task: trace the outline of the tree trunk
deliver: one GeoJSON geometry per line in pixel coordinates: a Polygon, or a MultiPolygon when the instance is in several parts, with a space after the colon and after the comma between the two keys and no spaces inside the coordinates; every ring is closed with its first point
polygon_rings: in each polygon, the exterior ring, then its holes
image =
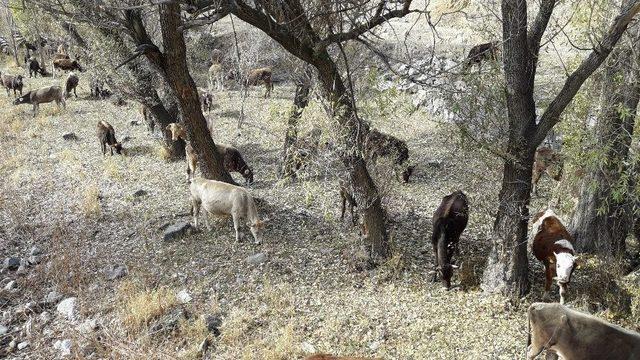
{"type": "Polygon", "coordinates": [[[8,39],[12,48],[13,55],[16,65],[16,66],[20,66],[21,62],[20,64],[18,53],[18,48],[15,37],[16,29],[15,23],[9,5],[8,0],[5,3],[5,16],[9,33],[8,39]]]}
{"type": "Polygon", "coordinates": [[[152,114],[162,134],[165,145],[169,150],[172,158],[185,158],[185,147],[186,143],[181,139],[177,141],[173,141],[170,133],[167,129],[168,125],[176,121],[179,110],[176,108],[171,108],[167,109],[163,103],[155,90],[153,90],[152,93],[151,101],[147,100],[143,101],[143,105],[147,107],[152,114]]]}
{"type": "Polygon", "coordinates": [[[303,77],[300,82],[296,85],[296,89],[294,98],[294,102],[288,120],[282,156],[283,162],[279,174],[280,178],[292,178],[296,177],[296,162],[297,153],[294,147],[297,140],[298,122],[304,109],[307,105],[309,101],[309,96],[311,84],[309,77],[303,77]]]}
{"type": "Polygon", "coordinates": [[[364,222],[364,232],[370,247],[370,255],[373,261],[389,257],[390,252],[386,228],[387,220],[378,190],[366,167],[366,163],[362,155],[362,146],[365,137],[369,130],[368,124],[360,120],[355,114],[351,100],[336,65],[325,50],[316,55],[313,65],[317,68],[320,80],[329,102],[335,106],[333,115],[341,126],[342,134],[340,134],[343,148],[341,152],[341,158],[348,171],[355,197],[364,222]]]}
{"type": "Polygon", "coordinates": [[[634,193],[636,183],[635,176],[623,179],[635,162],[629,153],[629,148],[632,142],[638,104],[640,97],[640,82],[639,70],[636,65],[640,58],[634,58],[634,50],[631,44],[635,45],[640,37],[634,28],[635,36],[623,47],[619,48],[612,54],[604,76],[601,99],[601,108],[595,128],[596,148],[602,160],[590,170],[583,183],[577,208],[573,217],[571,227],[579,251],[606,255],[623,256],[626,249],[626,238],[632,229],[634,220],[634,211],[636,203],[634,193]]]}
{"type": "Polygon", "coordinates": [[[186,129],[191,143],[197,154],[202,173],[205,178],[218,180],[235,184],[233,179],[223,166],[223,158],[218,152],[208,129],[206,120],[202,112],[196,85],[189,72],[186,56],[186,48],[182,32],[179,28],[181,24],[179,3],[168,3],[160,5],[160,19],[164,49],[164,55],[159,58],[157,53],[147,54],[154,64],[162,69],[162,73],[178,100],[186,129]]]}

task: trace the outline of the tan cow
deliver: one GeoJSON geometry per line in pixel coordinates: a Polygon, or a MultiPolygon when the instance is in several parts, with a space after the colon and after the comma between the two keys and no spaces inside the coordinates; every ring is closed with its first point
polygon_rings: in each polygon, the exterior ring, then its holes
{"type": "Polygon", "coordinates": [[[213,63],[210,67],[208,71],[209,81],[209,88],[213,89],[214,87],[218,91],[224,90],[224,70],[222,65],[218,63],[213,63]]]}
{"type": "Polygon", "coordinates": [[[201,208],[205,209],[205,224],[210,231],[208,215],[231,215],[233,219],[236,241],[239,242],[241,238],[240,230],[240,226],[243,220],[250,229],[256,244],[260,244],[262,240],[262,232],[264,228],[264,222],[259,219],[254,200],[247,190],[241,187],[218,181],[199,178],[192,181],[190,186],[192,211],[194,219],[194,227],[198,228],[198,216],[201,208]]]}
{"type": "Polygon", "coordinates": [[[265,67],[252,70],[248,74],[245,86],[245,97],[248,92],[248,88],[251,86],[256,86],[262,83],[264,83],[266,90],[264,96],[264,98],[270,97],[271,91],[273,90],[272,75],[272,69],[269,67],[265,67]]]}
{"type": "Polygon", "coordinates": [[[39,104],[44,103],[55,101],[59,109],[61,103],[64,109],[66,105],[64,90],[59,86],[49,86],[30,91],[24,95],[20,97],[15,99],[13,103],[14,105],[25,104],[33,104],[33,118],[37,115],[39,108],[39,104]]]}
{"type": "Polygon", "coordinates": [[[183,127],[179,124],[175,123],[170,123],[166,128],[166,130],[170,131],[172,141],[178,141],[180,138],[186,142],[185,150],[187,167],[186,172],[186,178],[189,182],[195,175],[197,164],[197,155],[194,149],[191,144],[187,139],[186,132],[183,127]]]}
{"type": "Polygon", "coordinates": [[[528,310],[529,334],[527,360],[533,360],[545,350],[547,351],[547,360],[558,356],[566,360],[604,360],[627,360],[640,359],[640,334],[609,323],[594,316],[576,311],[556,303],[533,303],[528,310]]]}
{"type": "Polygon", "coordinates": [[[532,179],[532,183],[533,187],[532,192],[537,195],[537,184],[544,173],[546,173],[556,181],[561,181],[563,173],[564,161],[560,153],[548,147],[542,147],[537,149],[534,158],[534,163],[532,179]]]}

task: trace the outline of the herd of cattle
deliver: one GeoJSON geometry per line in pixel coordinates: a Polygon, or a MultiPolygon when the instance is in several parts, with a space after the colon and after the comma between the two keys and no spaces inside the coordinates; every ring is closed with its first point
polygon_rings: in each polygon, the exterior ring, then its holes
{"type": "MultiPolygon", "coordinates": [[[[543,263],[545,270],[545,290],[543,299],[548,300],[554,278],[559,288],[560,304],[538,303],[531,305],[528,312],[529,324],[528,359],[533,359],[547,349],[547,359],[558,355],[565,359],[640,359],[640,335],[570,309],[564,306],[571,275],[580,263],[574,249],[574,240],[555,213],[549,208],[533,216],[530,246],[534,257],[543,263]]],[[[260,218],[253,198],[246,188],[218,181],[196,178],[197,156],[182,125],[173,123],[162,130],[170,132],[172,141],[184,140],[187,166],[186,177],[189,183],[191,207],[194,225],[197,229],[200,211],[204,210],[206,227],[210,228],[208,215],[225,215],[232,216],[236,241],[241,241],[241,225],[247,225],[256,243],[260,245],[266,220],[260,218]]],[[[459,190],[444,197],[433,215],[431,241],[434,257],[434,281],[440,278],[444,286],[449,290],[456,265],[453,257],[460,257],[459,240],[469,221],[469,202],[465,193],[459,190]]],[[[37,115],[39,104],[53,102],[66,108],[65,100],[72,93],[77,97],[78,76],[72,71],[83,71],[77,59],[71,60],[62,46],[52,58],[53,76],[58,70],[69,71],[64,88],[57,85],[45,87],[22,94],[24,76],[0,73],[0,81],[7,91],[7,96],[20,94],[13,104],[33,104],[33,117],[37,115]]],[[[363,148],[366,159],[374,163],[379,156],[389,158],[394,165],[398,181],[408,184],[416,166],[409,164],[409,150],[405,142],[391,135],[372,129],[366,137],[363,148]]],[[[542,147],[536,151],[532,182],[535,193],[539,179],[545,173],[559,182],[562,176],[562,159],[559,153],[550,148],[542,147]]],[[[254,174],[238,149],[229,145],[217,144],[217,150],[224,159],[223,163],[226,171],[239,173],[249,185],[254,181],[254,174]]],[[[208,89],[199,89],[203,110],[210,111],[213,100],[213,89],[221,90],[225,87],[219,50],[213,50],[208,89]]],[[[104,120],[97,123],[97,134],[103,156],[108,152],[123,155],[123,145],[116,140],[114,127],[104,120]]],[[[498,43],[492,42],[472,48],[467,58],[468,67],[497,57],[498,43]]],[[[271,67],[252,70],[245,79],[245,89],[262,83],[266,86],[265,98],[269,96],[273,88],[271,67]]],[[[342,180],[339,187],[342,204],[341,215],[342,220],[348,203],[353,225],[359,223],[354,209],[357,205],[356,197],[347,182],[342,180]]],[[[34,57],[30,57],[26,62],[30,77],[46,74],[34,57]]],[[[317,354],[306,360],[365,359],[317,354]]],[[[319,134],[315,129],[303,141],[319,144],[319,134]]],[[[103,90],[91,84],[91,92],[97,95],[103,90]]],[[[145,119],[149,116],[148,109],[142,108],[145,119]]]]}

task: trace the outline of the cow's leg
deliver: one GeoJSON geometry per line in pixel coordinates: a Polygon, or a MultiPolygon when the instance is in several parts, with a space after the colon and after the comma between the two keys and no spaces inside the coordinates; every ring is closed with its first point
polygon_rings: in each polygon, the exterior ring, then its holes
{"type": "Polygon", "coordinates": [[[559,290],[560,300],[560,304],[563,305],[565,304],[565,297],[567,290],[567,284],[559,284],[559,290]]]}
{"type": "Polygon", "coordinates": [[[345,213],[346,208],[346,204],[347,200],[343,193],[341,192],[342,203],[341,212],[341,218],[340,216],[341,221],[343,221],[345,213]]]}
{"type": "Polygon", "coordinates": [[[434,263],[434,271],[433,282],[437,282],[438,280],[438,270],[439,266],[438,257],[438,246],[437,242],[433,242],[432,240],[432,244],[435,262],[434,263]]]}
{"type": "Polygon", "coordinates": [[[191,167],[189,163],[189,160],[187,160],[186,178],[186,179],[189,184],[191,177],[191,167]]]}
{"type": "Polygon", "coordinates": [[[74,90],[73,88],[75,98],[77,98],[76,87],[74,87],[74,90]]]}
{"type": "Polygon", "coordinates": [[[240,226],[241,225],[240,220],[240,215],[233,211],[232,216],[235,232],[236,242],[240,242],[241,241],[240,226]]]}
{"type": "Polygon", "coordinates": [[[200,207],[201,203],[196,199],[192,197],[191,202],[192,203],[191,210],[194,222],[194,228],[197,229],[198,227],[198,218],[200,211],[200,207]]]}
{"type": "Polygon", "coordinates": [[[353,203],[352,202],[348,205],[350,206],[350,210],[352,221],[352,225],[355,226],[357,225],[358,217],[357,218],[357,213],[354,209],[355,207],[353,203]]]}

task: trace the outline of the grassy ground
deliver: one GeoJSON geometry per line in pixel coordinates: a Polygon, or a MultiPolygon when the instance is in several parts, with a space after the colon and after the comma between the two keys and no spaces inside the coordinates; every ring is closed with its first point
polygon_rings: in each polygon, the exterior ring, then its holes
{"type": "MultiPolygon", "coordinates": [[[[270,219],[263,244],[235,243],[230,219],[217,221],[212,232],[203,231],[174,242],[162,242],[162,229],[168,224],[190,220],[185,163],[163,161],[160,143],[141,125],[131,125],[142,118],[135,103],[120,108],[107,101],[88,101],[88,78],[81,75],[80,98],[69,99],[66,110],[57,110],[54,104],[41,105],[41,114],[33,120],[28,106],[13,107],[10,97],[0,96],[0,107],[7,109],[0,117],[0,175],[4,180],[0,186],[0,256],[24,255],[34,243],[46,250],[46,261],[18,278],[20,293],[13,305],[41,299],[52,289],[78,298],[83,317],[98,319],[102,329],[86,334],[60,320],[44,326],[36,323],[28,337],[32,346],[11,356],[18,358],[52,358],[55,339],[74,338],[74,354],[81,359],[88,346],[101,358],[195,358],[198,346],[206,336],[202,315],[221,314],[221,336],[212,339],[208,359],[297,359],[310,351],[377,356],[389,359],[510,359],[522,357],[527,340],[525,306],[541,297],[541,270],[536,263],[531,276],[535,289],[521,304],[508,304],[503,298],[483,295],[477,286],[490,236],[491,218],[499,184],[500,164],[459,140],[452,125],[436,123],[421,111],[413,111],[400,94],[383,103],[374,97],[362,107],[375,126],[406,140],[418,169],[412,184],[401,185],[384,170],[374,171],[392,222],[393,259],[373,271],[356,270],[364,243],[357,230],[340,221],[337,177],[342,170],[324,151],[295,183],[278,181],[276,174],[287,114],[294,88],[277,86],[273,98],[262,100],[262,89],[250,92],[242,128],[238,129],[240,94],[229,90],[216,96],[217,107],[207,116],[214,122],[214,140],[238,147],[255,173],[256,181],[248,190],[259,199],[259,214],[270,219]],[[461,241],[462,267],[450,292],[431,281],[430,218],[442,197],[458,188],[471,196],[471,222],[461,241]],[[117,138],[124,141],[126,156],[102,157],[95,133],[96,122],[107,119],[115,128],[117,138]],[[179,310],[185,311],[176,327],[164,332],[150,330],[156,321],[179,310]],[[122,280],[108,281],[102,271],[111,264],[126,264],[130,273],[122,280]],[[265,251],[269,260],[261,266],[246,265],[246,256],[265,251]],[[194,300],[181,306],[174,295],[185,288],[194,300]],[[78,141],[64,141],[61,135],[74,131],[78,141]],[[145,197],[132,196],[139,188],[149,192],[145,197]]],[[[333,125],[314,101],[302,117],[303,132],[316,125],[324,130],[324,138],[331,142],[333,125]]],[[[589,289],[585,274],[577,271],[573,299],[581,299],[589,289]]],[[[27,89],[47,85],[62,79],[26,79],[27,89]]]]}

